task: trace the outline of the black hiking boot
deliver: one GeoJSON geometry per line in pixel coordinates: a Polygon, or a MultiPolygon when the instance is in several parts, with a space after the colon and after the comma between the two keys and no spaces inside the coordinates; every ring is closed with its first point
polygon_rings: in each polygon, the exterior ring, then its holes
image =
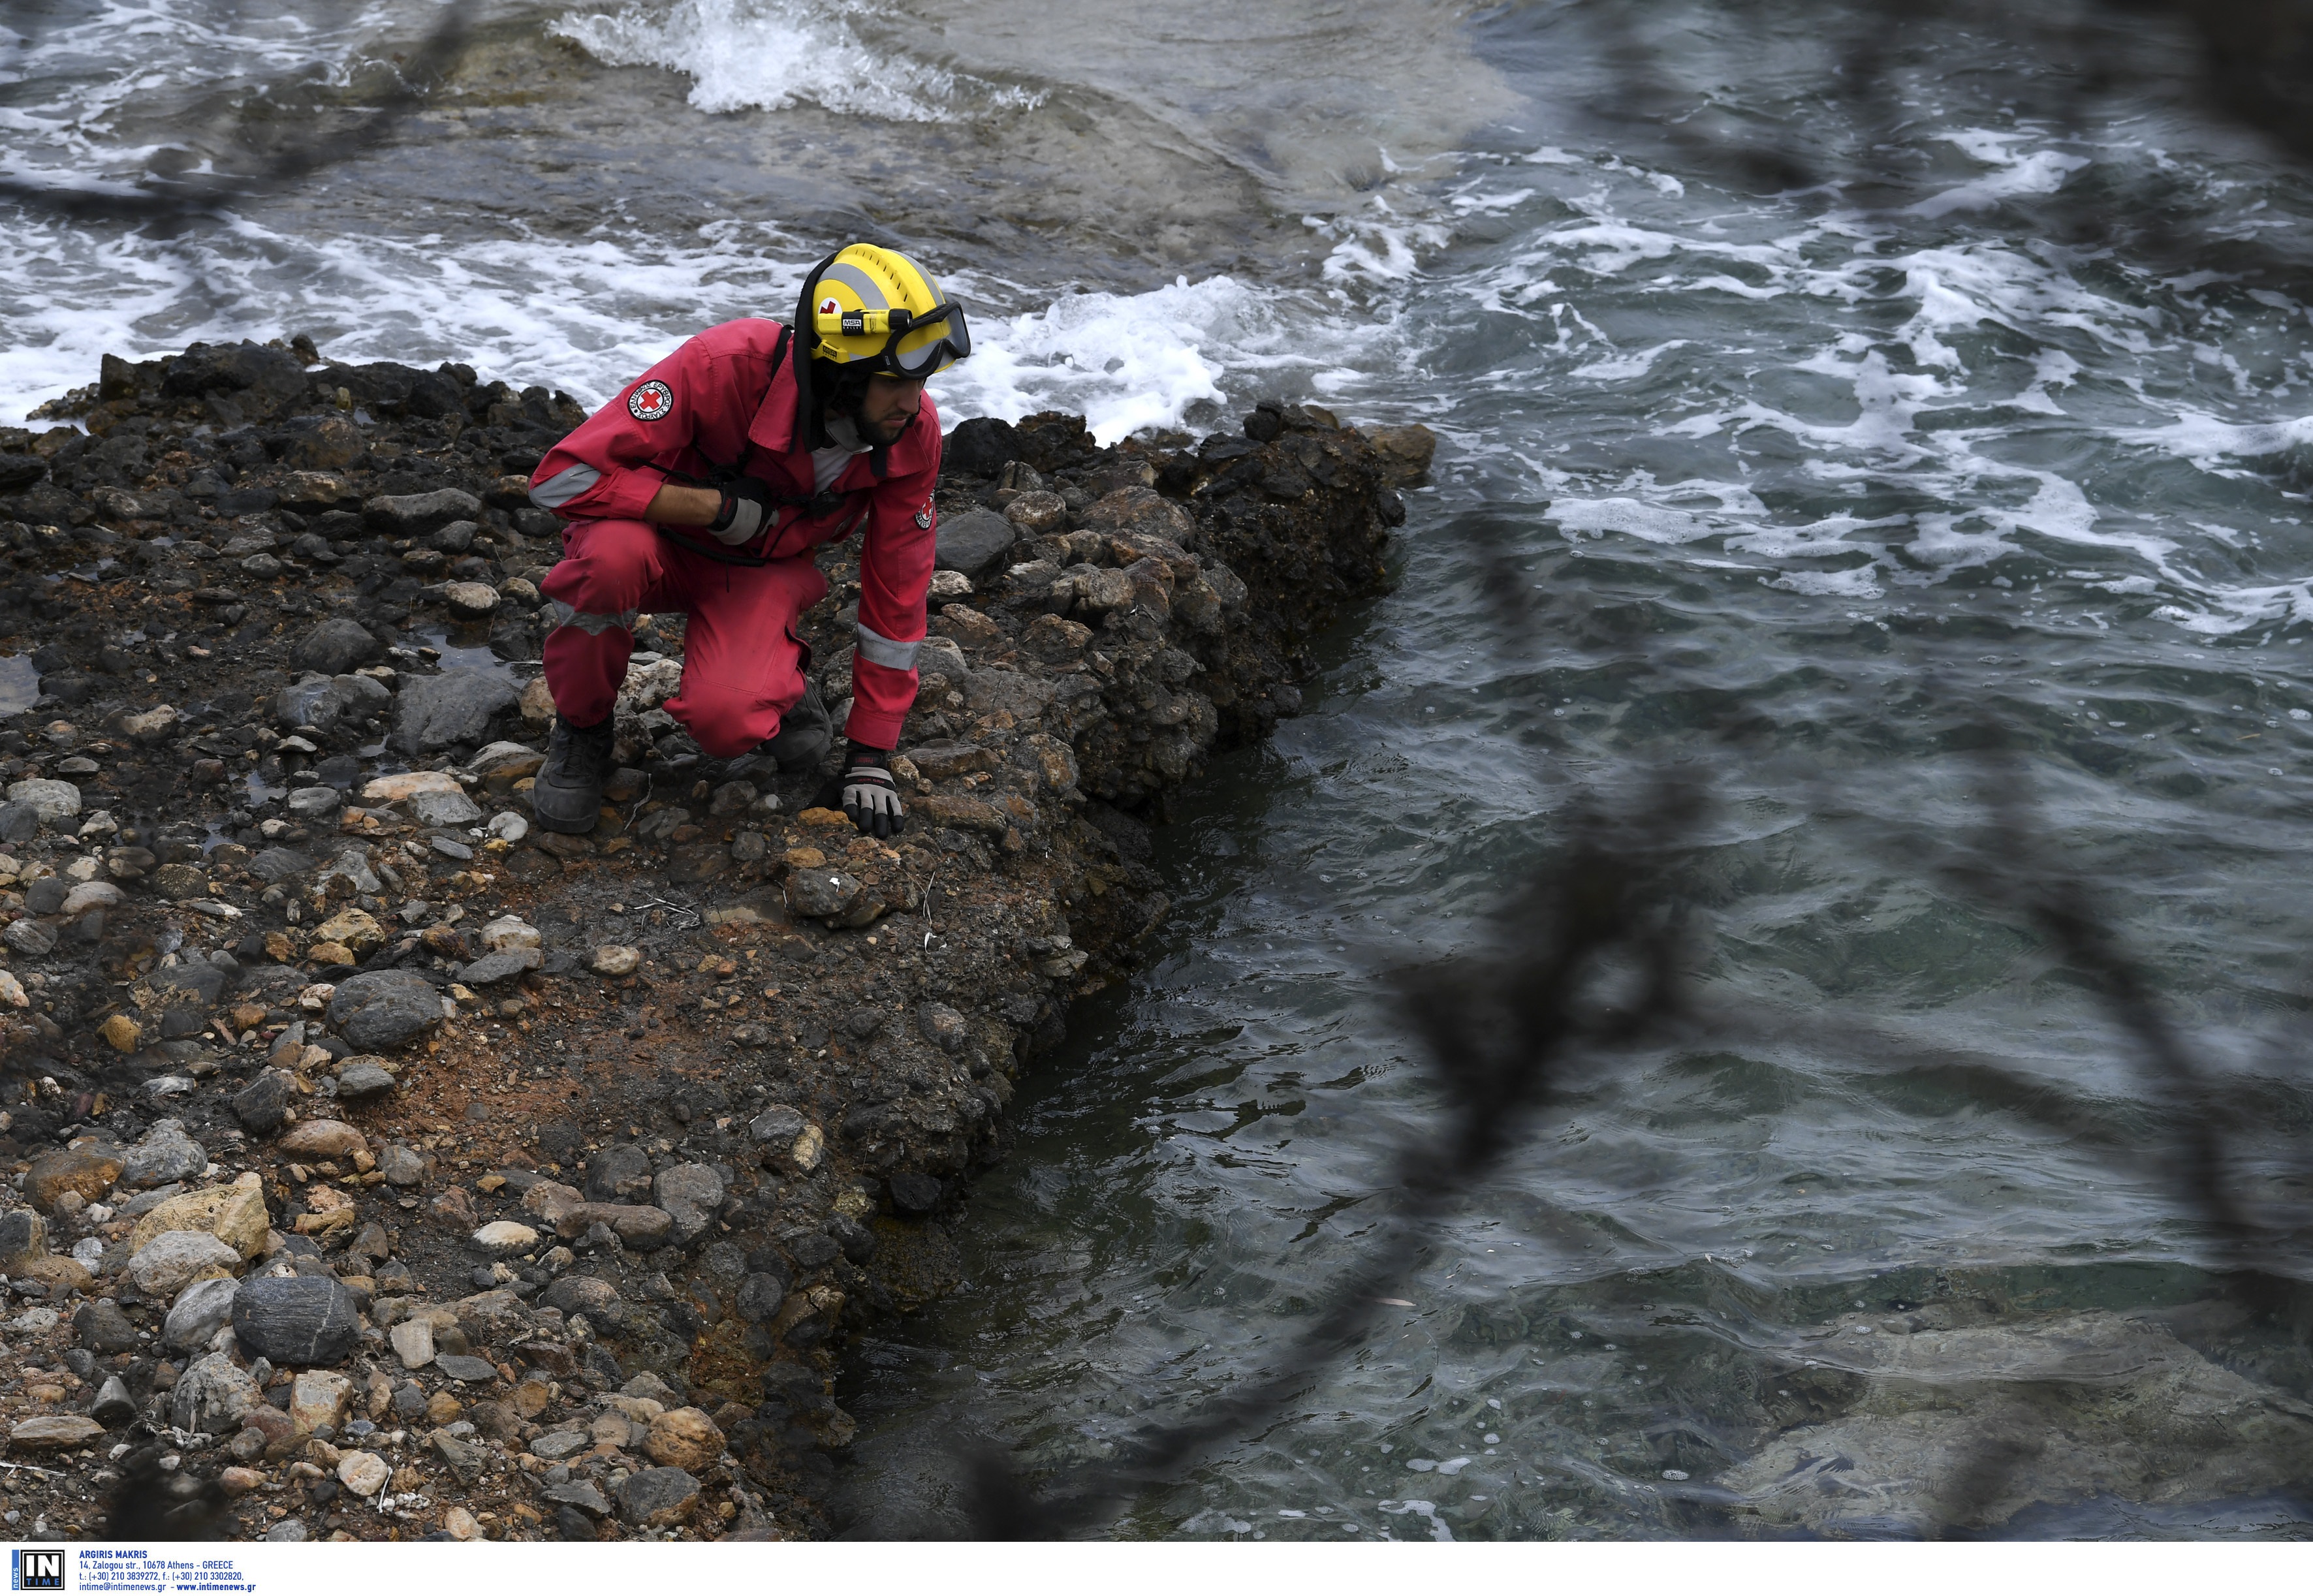
{"type": "Polygon", "coordinates": [[[782,772],[794,773],[816,769],[832,745],[832,723],[816,683],[807,683],[802,697],[784,715],[778,732],[757,747],[756,755],[774,759],[782,772]]]}
{"type": "Polygon", "coordinates": [[[611,716],[593,727],[577,727],[558,714],[547,759],[535,777],[532,799],[533,819],[543,830],[585,834],[595,829],[613,759],[614,726],[611,716]]]}

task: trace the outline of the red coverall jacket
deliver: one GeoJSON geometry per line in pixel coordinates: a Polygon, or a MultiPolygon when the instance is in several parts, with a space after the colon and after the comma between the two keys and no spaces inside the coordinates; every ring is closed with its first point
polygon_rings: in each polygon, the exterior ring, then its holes
{"type": "MultiPolygon", "coordinates": [[[[798,416],[793,367],[796,346],[776,321],[743,318],[703,330],[655,366],[549,452],[532,476],[532,500],[572,521],[638,522],[661,486],[734,467],[784,495],[807,499],[814,490],[807,429],[798,416]]],[[[817,545],[840,539],[864,524],[852,706],[846,735],[871,748],[894,748],[918,688],[916,660],[926,634],[927,593],[935,559],[936,518],[932,499],[943,444],[936,408],[928,394],[899,442],[853,457],[831,487],[846,495],[840,511],[814,520],[800,506],[780,506],[758,539],[735,550],[786,562],[806,561],[817,545]]],[[[762,573],[690,557],[680,562],[699,574],[733,583],[762,573]]],[[[705,528],[676,528],[695,543],[720,548],[705,528]]],[[[775,635],[761,640],[768,649],[786,641],[775,635]]]]}

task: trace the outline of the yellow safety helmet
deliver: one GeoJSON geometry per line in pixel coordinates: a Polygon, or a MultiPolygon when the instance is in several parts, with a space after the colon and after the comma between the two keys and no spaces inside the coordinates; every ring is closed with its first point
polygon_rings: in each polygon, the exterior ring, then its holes
{"type": "Polygon", "coordinates": [[[970,355],[970,338],[962,305],[945,299],[933,276],[905,254],[870,244],[854,243],[827,259],[806,278],[798,306],[795,334],[806,358],[908,379],[922,379],[970,355]]]}

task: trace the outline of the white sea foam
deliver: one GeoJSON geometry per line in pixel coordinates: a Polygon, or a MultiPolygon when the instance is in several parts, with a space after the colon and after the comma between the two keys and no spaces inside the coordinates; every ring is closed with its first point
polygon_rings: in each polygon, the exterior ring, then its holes
{"type": "Polygon", "coordinates": [[[1768,580],[1768,585],[1807,596],[1858,600],[1878,599],[1885,594],[1874,566],[1864,566],[1833,571],[1791,571],[1768,580]]]}
{"type": "MultiPolygon", "coordinates": [[[[1452,461],[1495,461],[1570,534],[1686,548],[1703,544],[1769,565],[1780,590],[1855,603],[2035,554],[2098,566],[2087,587],[2212,634],[2300,615],[2308,584],[2289,570],[2243,572],[2231,504],[2182,503],[2152,513],[2096,475],[2118,452],[2225,488],[2258,482],[2313,444],[2302,306],[2262,289],[2230,302],[2265,321],[2195,317],[2184,294],[2213,292],[2214,279],[2138,279],[1979,224],[1980,207],[2065,183],[2087,158],[2030,130],[1964,127],[1941,136],[1987,170],[1903,214],[1760,206],[1610,153],[1558,147],[1473,162],[1437,190],[1393,182],[1350,214],[1309,218],[1325,255],[1314,285],[1261,284],[1243,272],[1138,293],[1064,292],[998,279],[1003,263],[935,261],[971,298],[979,352],[937,385],[945,417],[1077,409],[1104,441],[1148,427],[1211,424],[1249,398],[1315,392],[1357,410],[1419,414],[1438,427],[1452,461]],[[1632,456],[1677,455],[1660,482],[1632,465],[1572,465],[1554,439],[1605,417],[1637,429],[1632,456]],[[1696,476],[1737,479],[1762,453],[1778,460],[1765,500],[1698,502],[1696,476]],[[1615,395],[1623,385],[1667,398],[1643,417],[1615,395]],[[1847,515],[1823,500],[1852,495],[1873,508],[1847,515]]],[[[550,382],[595,401],[697,328],[738,314],[784,315],[816,245],[769,228],[724,225],[671,241],[612,224],[580,240],[467,224],[454,239],[204,222],[172,240],[31,219],[0,235],[0,409],[6,417],[92,375],[101,353],[153,354],[189,341],[309,331],[339,358],[462,359],[507,381],[550,382]]],[[[715,110],[805,101],[869,117],[960,117],[1010,92],[954,74],[914,45],[892,0],[614,0],[563,15],[555,27],[605,61],[653,62],[689,75],[693,102],[715,110]]],[[[31,50],[61,87],[0,113],[10,157],[104,149],[106,119],[170,62],[216,82],[236,48],[250,79],[303,66],[341,77],[372,39],[423,27],[430,0],[349,0],[340,11],[223,10],[189,0],[89,0],[31,50]],[[135,47],[106,61],[107,31],[135,47]]]]}
{"type": "MultiPolygon", "coordinates": [[[[0,421],[20,422],[29,408],[92,377],[103,353],[148,357],[190,343],[310,333],[333,359],[467,362],[488,377],[560,387],[598,403],[694,330],[739,316],[787,317],[814,255],[811,247],[770,226],[721,222],[683,241],[606,232],[578,241],[514,236],[469,239],[295,236],[242,221],[161,244],[143,234],[103,241],[63,224],[31,223],[0,243],[1,310],[15,335],[0,352],[0,421]]],[[[1148,427],[1180,425],[1200,409],[1273,392],[1304,392],[1320,371],[1346,386],[1367,329],[1315,299],[1254,288],[1225,276],[1134,294],[1073,294],[1012,316],[984,312],[974,319],[975,354],[934,381],[945,418],[986,414],[1013,419],[1046,408],[1080,411],[1104,443],[1148,427]]]]}
{"type": "Polygon", "coordinates": [[[805,252],[766,228],[717,225],[681,244],[636,237],[559,241],[515,236],[470,238],[452,250],[438,235],[307,238],[237,221],[163,243],[138,233],[103,242],[68,226],[32,224],[0,245],[0,309],[23,335],[0,352],[0,404],[9,419],[64,388],[89,381],[102,352],[146,356],[189,344],[309,332],[334,359],[463,360],[509,382],[558,385],[591,400],[604,397],[696,328],[740,315],[778,314],[791,305],[807,263],[805,252]]]}
{"type": "Polygon", "coordinates": [[[2072,173],[2090,164],[2088,157],[2044,149],[2019,159],[2006,160],[2001,171],[1945,190],[1911,207],[1913,214],[1930,219],[1943,217],[1956,211],[1979,211],[1992,208],[2010,197],[2055,193],[2072,173]]]}
{"type": "Polygon", "coordinates": [[[2198,408],[2181,407],[2175,421],[2166,426],[2119,430],[2115,435],[2127,443],[2149,447],[2189,461],[2204,471],[2225,472],[2232,460],[2292,454],[2313,444],[2313,415],[2275,422],[2245,423],[2228,422],[2198,408]]]}
{"type": "Polygon", "coordinates": [[[1377,1512],[1392,1516],[1415,1515],[1428,1522],[1431,1540],[1452,1543],[1454,1537],[1450,1529],[1438,1513],[1436,1502],[1418,1499],[1405,1499],[1401,1501],[1385,1500],[1376,1503],[1377,1512]]]}
{"type": "Polygon", "coordinates": [[[1548,504],[1545,514],[1568,532],[1594,535],[1615,531],[1657,544],[1677,545],[1700,540],[1721,530],[1700,516],[1626,497],[1614,497],[1601,500],[1554,499],[1548,504]]]}
{"type": "MultiPolygon", "coordinates": [[[[2232,481],[2256,482],[2313,446],[2313,418],[2271,417],[2270,396],[2313,378],[2295,302],[2248,301],[2279,314],[2254,328],[2228,312],[2201,321],[2178,294],[2209,286],[2081,276],[2064,251],[1994,232],[1969,234],[1966,216],[2006,196],[2051,192],[2088,162],[2029,131],[1962,129],[1948,140],[1995,171],[1899,214],[1815,213],[1779,233],[1729,224],[1724,207],[1673,206],[1647,172],[1558,151],[1501,171],[1505,189],[1531,191],[1541,163],[1565,174],[1551,202],[1519,212],[1531,229],[1452,286],[1483,314],[1508,318],[1535,362],[1527,384],[1572,403],[1599,380],[1630,381],[1683,344],[1693,384],[1639,425],[1653,441],[1798,460],[1764,504],[1703,514],[1641,470],[1567,471],[1483,440],[1475,448],[1548,485],[1548,517],[1567,532],[1678,547],[1710,542],[1784,566],[1766,580],[1780,590],[1851,603],[2017,559],[2107,557],[2082,580],[2100,599],[2160,600],[2156,614],[2207,635],[2301,618],[2309,581],[2240,580],[2238,558],[2205,557],[2238,536],[2155,513],[2106,497],[2078,462],[2130,444],[2232,481]],[[1825,516],[1820,495],[1842,490],[1904,502],[1896,515],[1825,516]],[[2146,379],[2203,397],[2162,409],[2144,397],[2146,379]],[[1724,359],[1730,303],[1746,326],[1741,362],[1724,359]],[[2215,403],[2202,373],[2212,373],[2248,414],[2215,403]],[[1606,337],[1637,322],[1644,338],[1606,337]]],[[[1596,430],[1583,410],[1546,406],[1531,420],[1536,437],[1596,430]]],[[[1489,393],[1511,381],[1499,372],[1484,380],[1489,393]]]]}
{"type": "MultiPolygon", "coordinates": [[[[17,422],[32,405],[91,379],[103,353],[145,356],[206,341],[309,332],[336,358],[466,361],[493,375],[601,398],[695,329],[739,314],[784,316],[816,246],[766,227],[717,226],[671,239],[609,223],[576,240],[465,215],[451,238],[332,224],[326,210],[302,210],[290,224],[242,217],[200,220],[165,238],[158,231],[15,214],[0,235],[0,418],[17,422]]],[[[1354,393],[1364,368],[1352,311],[1315,293],[1262,291],[1222,276],[1140,294],[1063,294],[1009,281],[972,296],[980,353],[939,381],[946,413],[1018,415],[1055,405],[1086,411],[1105,440],[1267,393],[1354,393]]],[[[337,0],[294,9],[281,0],[66,0],[11,62],[40,78],[0,114],[0,161],[18,171],[134,173],[148,150],[112,139],[110,120],[158,75],[181,78],[187,93],[215,84],[259,84],[307,72],[340,83],[381,39],[418,37],[440,15],[435,0],[337,0]]],[[[675,0],[675,4],[571,11],[553,26],[609,62],[656,62],[690,75],[694,102],[716,110],[806,101],[855,115],[922,118],[1021,101],[1021,93],[930,66],[919,53],[924,29],[880,0],[675,0]]],[[[1368,249],[1367,276],[1408,270],[1412,250],[1443,236],[1376,213],[1342,257],[1368,249]]],[[[992,282],[1006,263],[964,259],[942,267],[992,282]]]]}
{"type": "Polygon", "coordinates": [[[1322,268],[1325,281],[1345,289],[1396,291],[1413,281],[1423,258],[1443,249],[1451,236],[1450,230],[1442,221],[1405,214],[1385,195],[1376,195],[1362,209],[1337,217],[1306,216],[1303,223],[1322,235],[1336,240],[1322,268]]]}
{"type": "Polygon", "coordinates": [[[1108,443],[1143,429],[1179,425],[1199,408],[1258,391],[1288,390],[1324,372],[1341,386],[1356,376],[1339,364],[1357,347],[1361,329],[1315,303],[1220,276],[1192,284],[1186,280],[1139,294],[1076,294],[990,326],[975,322],[975,353],[941,379],[945,402],[961,413],[1017,418],[1039,409],[1063,408],[1081,412],[1096,438],[1108,443]]]}
{"type": "Polygon", "coordinates": [[[1671,339],[1644,350],[1605,357],[1578,368],[1570,374],[1602,381],[1631,381],[1645,376],[1659,356],[1673,350],[1687,346],[1691,340],[1671,339]]]}
{"type": "Polygon", "coordinates": [[[615,12],[573,13],[551,22],[550,31],[572,40],[608,65],[661,66],[692,78],[690,103],[703,110],[777,110],[804,101],[839,113],[907,121],[942,121],[967,110],[1034,103],[1035,94],[961,76],[910,55],[904,38],[920,23],[856,0],[677,0],[670,5],[629,4],[615,12]]]}

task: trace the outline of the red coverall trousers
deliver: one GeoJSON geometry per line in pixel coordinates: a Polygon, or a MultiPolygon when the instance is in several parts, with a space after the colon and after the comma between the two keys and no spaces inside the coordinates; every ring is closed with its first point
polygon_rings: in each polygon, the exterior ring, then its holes
{"type": "Polygon", "coordinates": [[[725,564],[681,548],[639,520],[596,520],[574,522],[564,532],[566,556],[541,583],[556,622],[543,645],[545,679],[559,712],[576,725],[593,725],[611,713],[633,649],[632,628],[639,613],[680,610],[688,615],[681,690],[663,705],[711,758],[728,759],[745,753],[778,731],[782,717],[804,693],[807,651],[794,629],[796,618],[827,592],[827,581],[807,555],[754,567],[725,564]]]}

